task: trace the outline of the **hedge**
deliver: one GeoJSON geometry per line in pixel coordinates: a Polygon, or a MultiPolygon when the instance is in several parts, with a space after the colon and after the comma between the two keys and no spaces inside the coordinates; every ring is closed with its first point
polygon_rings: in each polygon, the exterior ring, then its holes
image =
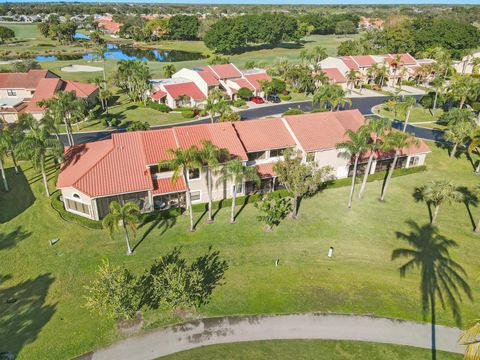
{"type": "Polygon", "coordinates": [[[60,199],[61,194],[57,194],[53,193],[51,199],[51,205],[53,209],[57,212],[62,219],[68,222],[74,223],[86,228],[91,229],[103,229],[102,222],[86,218],[72,213],[65,210],[64,203],[60,199]]]}

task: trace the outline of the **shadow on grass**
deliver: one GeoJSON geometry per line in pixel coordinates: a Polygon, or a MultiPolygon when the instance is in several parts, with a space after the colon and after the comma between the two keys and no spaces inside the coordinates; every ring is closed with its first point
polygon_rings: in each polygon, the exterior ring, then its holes
{"type": "Polygon", "coordinates": [[[137,243],[134,246],[132,250],[135,251],[141,244],[145,239],[155,228],[160,229],[160,236],[162,236],[167,230],[171,228],[176,224],[177,218],[175,214],[168,212],[163,212],[156,211],[146,214],[138,228],[147,227],[144,233],[137,243]]]}
{"type": "MultiPolygon", "coordinates": [[[[24,347],[35,340],[42,329],[50,320],[55,312],[56,304],[45,304],[45,300],[50,286],[54,283],[54,278],[49,274],[43,274],[35,278],[24,281],[10,287],[0,289],[0,302],[2,310],[0,313],[0,352],[10,352],[16,357],[24,347]]],[[[10,275],[0,277],[1,282],[11,279],[10,275]]]]}
{"type": "Polygon", "coordinates": [[[477,207],[479,204],[479,200],[478,196],[469,189],[463,186],[458,188],[458,191],[462,193],[463,197],[463,202],[466,208],[472,227],[472,228],[475,232],[476,228],[476,223],[472,213],[471,210],[470,206],[472,206],[477,207]]]}
{"type": "Polygon", "coordinates": [[[0,251],[3,250],[13,247],[19,242],[27,238],[31,235],[31,232],[28,232],[22,229],[22,227],[18,226],[14,230],[8,233],[1,233],[0,231],[0,251]]]}
{"type": "Polygon", "coordinates": [[[22,213],[34,203],[35,197],[29,183],[22,170],[16,175],[13,168],[6,168],[6,175],[11,189],[8,192],[0,191],[0,224],[5,223],[9,221],[22,213]]]}

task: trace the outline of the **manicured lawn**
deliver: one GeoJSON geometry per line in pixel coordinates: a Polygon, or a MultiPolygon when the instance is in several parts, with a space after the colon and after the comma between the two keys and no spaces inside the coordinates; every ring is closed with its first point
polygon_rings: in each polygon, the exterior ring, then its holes
{"type": "MultiPolygon", "coordinates": [[[[164,360],[198,360],[203,359],[218,360],[229,359],[233,360],[252,359],[301,360],[325,359],[332,360],[413,360],[428,359],[430,355],[429,350],[410,347],[363,342],[341,341],[299,340],[280,341],[263,341],[229,344],[207,346],[160,358],[164,360]]],[[[438,352],[436,357],[440,360],[460,360],[462,356],[450,353],[438,352]]]]}
{"type": "MultiPolygon", "coordinates": [[[[409,120],[410,123],[427,122],[435,122],[442,118],[443,113],[443,109],[436,109],[435,111],[418,107],[412,109],[409,120]]],[[[398,120],[405,120],[405,112],[397,112],[396,117],[394,112],[386,109],[381,105],[376,107],[376,111],[383,117],[392,119],[396,118],[398,120]]]]}
{"type": "MultiPolygon", "coordinates": [[[[142,272],[156,257],[169,252],[175,247],[182,247],[185,257],[192,258],[206,252],[211,245],[230,263],[224,286],[215,290],[211,303],[199,309],[196,315],[209,316],[244,314],[304,312],[314,311],[369,314],[422,321],[417,275],[411,274],[401,280],[398,270],[400,263],[390,261],[392,250],[406,244],[396,238],[395,231],[408,232],[407,220],[413,220],[422,225],[429,221],[426,205],[414,201],[412,195],[415,188],[435,179],[451,179],[459,185],[472,187],[478,184],[478,177],[473,174],[471,165],[465,158],[449,160],[446,151],[432,146],[433,153],[428,157],[428,171],[393,179],[386,202],[378,202],[381,181],[369,183],[364,200],[355,201],[351,210],[345,208],[349,187],[328,189],[312,198],[302,201],[299,220],[286,220],[270,234],[262,231],[263,226],[256,221],[257,210],[250,204],[243,208],[236,225],[228,225],[229,209],[220,209],[214,225],[207,225],[205,215],[199,222],[197,232],[187,233],[188,217],[182,216],[166,231],[160,226],[145,225],[140,228],[135,243],[139,243],[134,256],[125,256],[126,249],[121,234],[111,241],[102,230],[91,230],[63,221],[52,209],[44,194],[40,178],[27,163],[22,164],[25,176],[15,174],[7,162],[7,171],[12,190],[8,193],[0,192],[0,305],[0,351],[19,353],[18,359],[66,359],[107,344],[120,337],[114,323],[96,314],[90,314],[84,307],[84,286],[90,282],[95,271],[103,259],[108,258],[112,263],[123,264],[137,273],[142,272]],[[329,246],[335,247],[335,256],[330,261],[326,256],[329,246]],[[61,239],[53,248],[49,246],[49,239],[61,239]],[[13,296],[18,300],[10,305],[5,301],[13,296]],[[275,259],[280,259],[280,265],[275,267],[275,259]]],[[[472,224],[464,204],[442,207],[438,220],[441,234],[456,241],[460,246],[451,250],[452,257],[466,268],[474,295],[478,298],[480,287],[479,237],[472,232],[472,224]]],[[[181,320],[177,317],[161,311],[146,311],[144,315],[147,329],[181,320]]],[[[465,299],[461,309],[466,322],[479,316],[480,306],[465,299]]],[[[438,323],[454,325],[449,311],[438,310],[438,323]]],[[[475,221],[480,217],[480,209],[472,206],[471,211],[475,221]]],[[[50,167],[49,176],[52,182],[56,173],[50,167]]],[[[352,354],[348,345],[343,353],[352,354]]]]}

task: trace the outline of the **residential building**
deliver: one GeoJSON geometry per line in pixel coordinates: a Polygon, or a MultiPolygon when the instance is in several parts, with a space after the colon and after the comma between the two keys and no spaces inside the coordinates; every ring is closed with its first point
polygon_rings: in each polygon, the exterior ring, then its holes
{"type": "Polygon", "coordinates": [[[21,113],[30,113],[38,120],[42,118],[44,111],[38,104],[39,101],[51,98],[59,91],[72,91],[76,93],[77,97],[83,98],[90,103],[95,103],[98,92],[98,87],[92,84],[83,83],[67,80],[63,80],[57,75],[47,70],[31,70],[26,73],[0,73],[0,114],[4,122],[11,123],[16,121],[21,113]]]}
{"type": "Polygon", "coordinates": [[[384,21],[382,19],[378,18],[373,18],[365,17],[361,16],[360,19],[358,26],[359,30],[381,29],[383,28],[384,21]]]}
{"type": "MultiPolygon", "coordinates": [[[[157,167],[159,162],[172,159],[169,149],[186,148],[195,145],[201,148],[201,142],[206,139],[220,148],[226,148],[233,158],[237,158],[249,166],[255,166],[262,179],[260,187],[249,181],[244,181],[238,189],[239,196],[261,191],[270,191],[279,187],[273,164],[283,158],[283,151],[288,148],[298,152],[305,162],[314,162],[319,166],[332,166],[332,176],[343,179],[351,174],[352,162],[344,157],[335,147],[337,143],[346,140],[346,129],[357,130],[366,120],[358,110],[316,113],[238,122],[231,122],[174,127],[166,129],[112,134],[112,139],[77,145],[66,149],[65,156],[58,179],[57,188],[61,191],[65,208],[70,212],[93,219],[100,219],[108,213],[109,203],[114,200],[122,202],[135,201],[143,212],[167,209],[174,206],[183,206],[185,201],[185,180],[182,175],[174,182],[172,170],[157,167]]],[[[208,197],[205,167],[188,171],[188,181],[190,186],[193,204],[208,202],[208,197]]],[[[423,165],[430,148],[421,141],[420,145],[403,149],[397,167],[409,167],[423,165]]],[[[217,183],[218,176],[214,176],[213,200],[220,200],[232,196],[232,182],[217,183]]],[[[371,173],[385,169],[392,160],[392,154],[376,153],[371,173]]]]}
{"type": "Polygon", "coordinates": [[[105,15],[95,19],[95,22],[97,22],[99,28],[105,33],[111,35],[117,35],[120,29],[123,24],[116,22],[113,20],[113,16],[109,15],[105,15]]]}

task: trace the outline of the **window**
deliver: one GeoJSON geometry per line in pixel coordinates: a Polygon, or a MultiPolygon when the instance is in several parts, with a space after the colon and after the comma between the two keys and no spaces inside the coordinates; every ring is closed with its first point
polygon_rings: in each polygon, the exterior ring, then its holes
{"type": "Polygon", "coordinates": [[[15,96],[17,95],[16,90],[7,90],[7,95],[10,96],[15,96]]]}
{"type": "Polygon", "coordinates": [[[90,215],[90,206],[86,204],[70,199],[66,199],[68,209],[81,213],[88,215],[90,215]]]}
{"type": "Polygon", "coordinates": [[[200,179],[200,169],[198,168],[194,168],[196,169],[189,169],[188,174],[188,180],[195,180],[200,179]]]}
{"type": "Polygon", "coordinates": [[[260,159],[265,159],[266,157],[266,152],[264,151],[259,151],[261,152],[256,152],[248,153],[248,158],[251,162],[252,161],[260,159]]]}
{"type": "Polygon", "coordinates": [[[310,152],[306,154],[306,161],[309,162],[314,162],[315,160],[315,152],[310,152]]]}
{"type": "Polygon", "coordinates": [[[150,166],[150,173],[153,175],[158,173],[162,173],[172,171],[171,169],[165,167],[159,168],[158,164],[153,166],[150,166]]]}
{"type": "Polygon", "coordinates": [[[420,157],[418,156],[413,156],[415,157],[411,157],[409,165],[411,167],[418,166],[420,159],[420,157]]]}
{"type": "Polygon", "coordinates": [[[201,191],[192,191],[191,194],[191,199],[192,203],[195,202],[197,202],[201,200],[201,191]]]}
{"type": "Polygon", "coordinates": [[[76,199],[80,199],[80,196],[77,194],[75,193],[71,196],[76,199]]]}
{"type": "Polygon", "coordinates": [[[286,149],[284,148],[280,149],[278,149],[270,150],[270,157],[276,157],[283,156],[283,154],[286,149]]]}
{"type": "MultiPolygon", "coordinates": [[[[243,191],[243,183],[241,182],[237,184],[236,187],[236,192],[237,194],[241,194],[243,191]]],[[[233,192],[233,184],[232,186],[232,194],[233,192]]]]}

